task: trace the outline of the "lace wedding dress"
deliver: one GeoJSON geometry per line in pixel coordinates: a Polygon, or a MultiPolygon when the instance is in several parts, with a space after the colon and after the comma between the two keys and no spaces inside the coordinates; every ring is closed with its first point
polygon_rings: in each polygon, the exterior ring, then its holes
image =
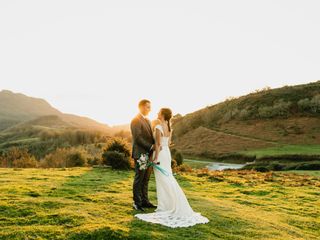
{"type": "Polygon", "coordinates": [[[158,169],[154,168],[154,171],[156,183],[157,199],[158,203],[157,208],[155,212],[142,214],[136,214],[135,217],[148,222],[155,223],[167,226],[172,228],[183,227],[189,227],[198,224],[202,224],[210,222],[208,219],[197,212],[194,212],[189,204],[187,199],[183,191],[176,180],[172,174],[171,163],[171,155],[169,147],[169,137],[165,137],[163,129],[161,125],[156,125],[155,128],[160,130],[161,134],[161,145],[162,149],[159,153],[158,158],[159,166],[169,173],[169,176],[166,175],[159,171],[158,169]]]}

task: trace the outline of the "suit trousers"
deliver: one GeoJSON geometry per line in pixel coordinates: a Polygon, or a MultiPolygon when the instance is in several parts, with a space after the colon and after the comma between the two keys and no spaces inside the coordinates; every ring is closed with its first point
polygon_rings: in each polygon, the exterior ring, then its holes
{"type": "Polygon", "coordinates": [[[133,185],[133,197],[134,203],[138,206],[149,203],[148,194],[148,185],[151,173],[153,168],[152,167],[148,167],[148,168],[144,170],[140,170],[139,168],[139,164],[136,159],[134,159],[135,163],[135,175],[133,185]]]}

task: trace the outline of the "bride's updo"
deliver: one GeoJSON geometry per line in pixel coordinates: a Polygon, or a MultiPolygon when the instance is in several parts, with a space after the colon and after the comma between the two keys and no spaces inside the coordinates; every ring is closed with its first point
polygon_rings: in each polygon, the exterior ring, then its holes
{"type": "Polygon", "coordinates": [[[172,113],[171,109],[167,108],[161,108],[161,110],[160,111],[163,116],[165,121],[167,121],[168,127],[169,132],[171,132],[171,126],[170,121],[172,117],[172,113]]]}

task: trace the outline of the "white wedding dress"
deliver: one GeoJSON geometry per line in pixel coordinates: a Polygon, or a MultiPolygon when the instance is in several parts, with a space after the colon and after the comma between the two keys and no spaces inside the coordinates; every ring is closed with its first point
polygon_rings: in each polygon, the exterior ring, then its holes
{"type": "Polygon", "coordinates": [[[164,137],[164,133],[163,129],[161,125],[156,125],[155,128],[160,130],[161,134],[161,145],[162,149],[159,153],[158,158],[159,166],[169,173],[169,176],[165,175],[157,169],[155,167],[154,170],[156,185],[157,199],[158,203],[155,212],[142,214],[136,214],[135,217],[148,222],[155,223],[167,226],[173,228],[194,226],[192,225],[208,223],[209,221],[208,219],[197,212],[194,212],[189,204],[187,199],[183,191],[179,185],[175,178],[172,174],[171,161],[171,155],[169,147],[169,137],[164,137]]]}

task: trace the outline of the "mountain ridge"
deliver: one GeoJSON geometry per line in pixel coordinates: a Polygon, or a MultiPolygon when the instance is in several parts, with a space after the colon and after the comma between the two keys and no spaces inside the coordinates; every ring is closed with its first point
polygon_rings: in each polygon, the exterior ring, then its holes
{"type": "Polygon", "coordinates": [[[79,128],[92,128],[95,130],[110,131],[111,127],[106,124],[100,123],[94,120],[84,116],[79,116],[74,114],[64,113],[55,108],[49,103],[45,99],[32,97],[26,95],[21,93],[15,93],[9,90],[2,90],[0,93],[0,131],[7,129],[21,123],[25,122],[30,121],[39,117],[56,115],[64,121],[71,126],[79,128]]]}

